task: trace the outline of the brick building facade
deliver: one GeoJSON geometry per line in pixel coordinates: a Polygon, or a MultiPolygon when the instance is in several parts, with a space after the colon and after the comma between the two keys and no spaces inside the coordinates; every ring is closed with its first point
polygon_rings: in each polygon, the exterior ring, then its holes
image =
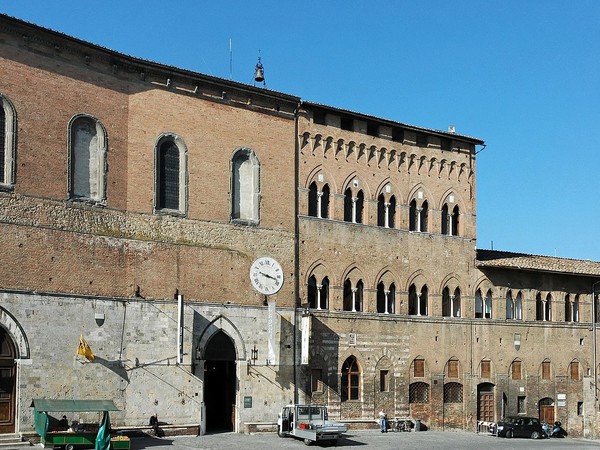
{"type": "Polygon", "coordinates": [[[561,420],[573,435],[596,436],[596,414],[592,291],[600,276],[600,263],[476,250],[476,153],[483,140],[427,129],[306,102],[292,96],[137,59],[5,16],[0,16],[0,92],[3,139],[0,190],[0,237],[6,253],[0,274],[0,311],[2,386],[0,432],[31,432],[33,398],[113,398],[121,410],[112,416],[115,426],[144,425],[151,413],[170,424],[241,431],[255,423],[272,422],[282,403],[308,400],[330,405],[330,414],[349,423],[372,421],[381,408],[396,416],[411,416],[432,429],[475,428],[477,421],[492,422],[507,414],[520,413],[561,420]],[[283,284],[274,295],[261,295],[250,283],[250,266],[262,257],[273,257],[283,268],[283,284]],[[74,354],[83,334],[97,357],[93,362],[74,354]]]}

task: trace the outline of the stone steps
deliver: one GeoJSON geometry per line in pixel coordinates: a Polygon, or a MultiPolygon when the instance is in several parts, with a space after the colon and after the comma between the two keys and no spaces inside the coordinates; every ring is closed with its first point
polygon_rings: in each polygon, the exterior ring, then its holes
{"type": "Polygon", "coordinates": [[[0,434],[0,449],[5,450],[17,449],[25,447],[29,447],[31,446],[30,442],[22,440],[21,436],[15,433],[11,433],[7,434],[0,434]]]}

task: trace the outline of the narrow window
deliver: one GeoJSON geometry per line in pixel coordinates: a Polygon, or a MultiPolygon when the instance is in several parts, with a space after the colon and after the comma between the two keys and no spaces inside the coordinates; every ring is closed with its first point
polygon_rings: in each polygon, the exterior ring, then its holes
{"type": "Polygon", "coordinates": [[[387,219],[387,215],[388,211],[384,195],[382,193],[378,198],[378,223],[377,221],[378,226],[383,227],[388,227],[387,219]]]}
{"type": "Polygon", "coordinates": [[[455,297],[451,298],[452,302],[452,306],[453,316],[456,317],[461,317],[461,294],[460,289],[461,288],[457,287],[454,292],[454,296],[455,297]]]}
{"type": "Polygon", "coordinates": [[[549,321],[553,320],[552,319],[552,297],[549,293],[546,297],[545,307],[544,314],[544,320],[549,321]]]}
{"type": "Polygon", "coordinates": [[[429,231],[428,230],[428,205],[427,201],[424,201],[421,208],[419,215],[419,224],[420,226],[418,231],[425,232],[429,231]]]}
{"type": "Polygon", "coordinates": [[[450,234],[454,236],[458,236],[459,234],[459,219],[460,217],[459,208],[457,204],[453,209],[450,222],[451,224],[451,232],[450,234]]]}
{"type": "Polygon", "coordinates": [[[491,319],[492,317],[492,294],[491,290],[488,290],[485,300],[485,311],[484,311],[486,320],[487,319],[491,319]]]}
{"type": "Polygon", "coordinates": [[[426,316],[428,315],[428,289],[426,285],[422,287],[420,296],[419,301],[419,310],[417,315],[421,315],[426,316]]]}
{"type": "Polygon", "coordinates": [[[419,307],[419,302],[415,284],[411,284],[409,288],[408,297],[409,305],[409,312],[408,310],[409,315],[418,315],[419,307]]]}
{"type": "Polygon", "coordinates": [[[351,356],[344,363],[342,367],[341,394],[341,401],[358,400],[360,396],[360,380],[361,372],[355,357],[351,356]]]}
{"type": "Polygon", "coordinates": [[[169,212],[185,213],[186,207],[186,190],[187,168],[187,150],[182,140],[177,135],[167,134],[158,140],[155,151],[156,163],[155,186],[156,191],[155,209],[158,211],[163,210],[169,212]]]}
{"type": "Polygon", "coordinates": [[[317,309],[317,289],[316,285],[317,285],[315,276],[314,275],[309,278],[307,286],[307,293],[309,308],[313,309],[317,309]]]}
{"type": "Polygon", "coordinates": [[[577,415],[579,416],[583,416],[583,404],[585,404],[581,401],[578,401],[577,404],[577,415]]]}
{"type": "Polygon", "coordinates": [[[237,220],[255,223],[259,222],[260,172],[260,164],[254,152],[248,149],[241,149],[234,154],[232,161],[232,219],[237,220]]]}
{"type": "Polygon", "coordinates": [[[477,290],[475,296],[475,318],[482,318],[483,316],[483,302],[482,295],[480,290],[477,290]]]}
{"type": "Polygon", "coordinates": [[[517,413],[520,414],[525,414],[526,410],[525,408],[526,402],[526,397],[524,396],[518,396],[517,399],[517,413]]]}
{"type": "Polygon", "coordinates": [[[542,362],[542,368],[541,366],[542,372],[542,379],[545,380],[550,380],[551,378],[551,368],[550,363],[549,361],[546,361],[542,362]]]}
{"type": "Polygon", "coordinates": [[[414,377],[424,377],[425,368],[424,367],[424,360],[422,359],[416,359],[414,360],[413,373],[414,377]]]}
{"type": "Polygon", "coordinates": [[[317,187],[316,182],[312,182],[309,187],[308,206],[308,215],[313,217],[317,217],[318,215],[317,187]]]}
{"type": "Polygon", "coordinates": [[[543,303],[542,298],[540,293],[538,293],[536,297],[536,320],[541,321],[545,320],[544,319],[544,314],[545,308],[543,303]]]}
{"type": "Polygon", "coordinates": [[[328,218],[329,216],[329,208],[330,194],[330,190],[328,184],[324,184],[322,188],[320,202],[320,217],[323,218],[328,218]]]}
{"type": "Polygon", "coordinates": [[[481,378],[490,378],[491,376],[491,362],[488,360],[484,360],[482,361],[481,362],[481,378]]]}
{"type": "Polygon", "coordinates": [[[357,223],[363,223],[363,217],[364,199],[364,195],[362,190],[359,190],[357,194],[356,200],[355,203],[355,218],[354,222],[357,223]]]}
{"type": "Polygon", "coordinates": [[[579,322],[579,295],[576,295],[572,306],[572,321],[575,322],[579,322]]]}
{"type": "Polygon", "coordinates": [[[441,231],[443,235],[448,235],[450,229],[449,225],[450,221],[449,218],[448,205],[444,204],[442,208],[441,218],[442,220],[442,226],[441,231]]]}
{"type": "Polygon", "coordinates": [[[517,320],[522,320],[522,296],[521,292],[519,292],[516,297],[515,301],[514,318],[517,320]]]}
{"type": "Polygon", "coordinates": [[[345,192],[344,197],[344,221],[349,222],[353,222],[353,204],[354,206],[353,195],[352,191],[349,187],[345,192]]]}
{"type": "Polygon", "coordinates": [[[318,289],[320,309],[328,309],[329,307],[328,303],[329,291],[329,282],[328,277],[324,277],[321,283],[321,287],[319,288],[318,289]]]}
{"type": "Polygon", "coordinates": [[[14,184],[16,136],[16,114],[13,105],[7,98],[0,94],[0,187],[5,189],[12,188],[14,184]]]}
{"type": "Polygon", "coordinates": [[[521,361],[513,361],[512,365],[511,366],[511,378],[514,380],[521,380],[522,378],[522,372],[521,361]]]}
{"type": "Polygon", "coordinates": [[[513,319],[514,317],[514,305],[511,291],[508,291],[506,297],[506,319],[513,319]]]}
{"type": "Polygon", "coordinates": [[[412,200],[410,204],[409,211],[409,231],[418,231],[417,228],[417,209],[416,200],[412,200]]]}
{"type": "Polygon", "coordinates": [[[70,198],[88,200],[98,202],[104,200],[106,140],[104,129],[98,121],[88,116],[80,116],[73,119],[70,124],[70,162],[71,166],[70,177],[70,198]]]}
{"type": "Polygon", "coordinates": [[[314,368],[312,369],[311,370],[311,382],[312,392],[321,392],[323,391],[322,374],[322,369],[318,368],[314,368]]]}
{"type": "Polygon", "coordinates": [[[380,370],[380,392],[388,392],[389,390],[389,370],[380,370]]]}
{"type": "Polygon", "coordinates": [[[570,376],[571,380],[575,381],[579,381],[580,379],[579,362],[573,360],[570,364],[570,376]]]}

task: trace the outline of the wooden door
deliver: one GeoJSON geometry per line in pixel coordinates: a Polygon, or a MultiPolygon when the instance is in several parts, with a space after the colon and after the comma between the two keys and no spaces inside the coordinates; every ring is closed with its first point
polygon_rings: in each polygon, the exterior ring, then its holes
{"type": "Polygon", "coordinates": [[[540,421],[543,421],[551,425],[553,424],[555,420],[554,415],[554,405],[540,405],[540,421]]]}
{"type": "Polygon", "coordinates": [[[0,328],[0,433],[15,433],[15,394],[16,376],[15,353],[15,348],[11,338],[4,330],[0,328]]]}
{"type": "Polygon", "coordinates": [[[486,422],[494,422],[494,396],[492,392],[480,392],[479,397],[479,403],[478,420],[486,422]]]}

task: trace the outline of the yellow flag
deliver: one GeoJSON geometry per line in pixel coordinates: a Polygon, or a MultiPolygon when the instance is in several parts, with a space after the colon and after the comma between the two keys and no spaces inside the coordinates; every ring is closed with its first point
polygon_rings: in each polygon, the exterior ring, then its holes
{"type": "Polygon", "coordinates": [[[83,356],[90,361],[92,361],[96,358],[92,351],[89,345],[83,336],[82,334],[80,337],[80,341],[78,349],[77,354],[83,356]]]}

